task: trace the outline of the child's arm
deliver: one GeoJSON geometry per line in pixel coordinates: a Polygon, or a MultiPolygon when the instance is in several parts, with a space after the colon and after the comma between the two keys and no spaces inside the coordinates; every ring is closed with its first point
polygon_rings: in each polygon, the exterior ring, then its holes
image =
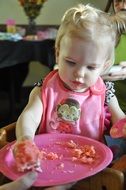
{"type": "Polygon", "coordinates": [[[41,88],[39,87],[35,87],[31,92],[30,94],[28,103],[23,111],[19,117],[17,121],[16,128],[16,134],[17,140],[31,139],[33,140],[35,133],[40,123],[43,111],[43,107],[41,99],[41,91],[40,93],[41,88]]]}
{"type": "Polygon", "coordinates": [[[114,96],[111,100],[109,104],[109,109],[112,115],[112,126],[110,130],[110,135],[113,137],[111,138],[115,138],[126,137],[126,116],[119,106],[117,98],[114,96]]]}
{"type": "Polygon", "coordinates": [[[29,98],[28,104],[26,106],[24,110],[21,114],[17,121],[16,129],[16,133],[17,141],[15,144],[13,151],[18,171],[33,170],[31,169],[38,171],[42,171],[40,161],[40,152],[37,146],[35,145],[34,140],[35,133],[40,123],[42,115],[43,109],[43,107],[41,99],[41,91],[40,93],[41,88],[39,87],[35,87],[31,92],[29,98]],[[23,154],[23,158],[22,156],[23,154]]]}
{"type": "Polygon", "coordinates": [[[111,99],[109,103],[108,102],[109,111],[111,112],[112,118],[112,124],[116,123],[117,121],[121,119],[126,117],[125,113],[122,111],[120,107],[117,99],[115,95],[111,98],[111,99]]]}

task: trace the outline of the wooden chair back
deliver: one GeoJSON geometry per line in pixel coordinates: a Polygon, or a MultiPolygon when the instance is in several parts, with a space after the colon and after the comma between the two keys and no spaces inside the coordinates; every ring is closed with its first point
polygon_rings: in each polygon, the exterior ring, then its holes
{"type": "Polygon", "coordinates": [[[124,176],[123,172],[116,170],[112,168],[107,168],[93,176],[90,177],[86,179],[84,179],[80,181],[76,184],[74,189],[72,190],[124,190],[124,176]]]}
{"type": "Polygon", "coordinates": [[[0,129],[0,148],[1,148],[8,143],[16,139],[15,132],[16,122],[14,122],[1,128],[0,129]]]}

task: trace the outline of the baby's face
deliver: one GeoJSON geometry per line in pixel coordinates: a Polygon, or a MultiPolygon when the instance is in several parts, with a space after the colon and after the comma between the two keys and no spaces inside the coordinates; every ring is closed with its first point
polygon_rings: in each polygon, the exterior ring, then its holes
{"type": "Polygon", "coordinates": [[[98,46],[97,44],[91,41],[88,41],[77,37],[73,37],[65,35],[62,39],[60,44],[60,48],[57,52],[57,56],[56,57],[58,65],[59,71],[59,75],[62,81],[72,90],[78,92],[83,92],[87,90],[90,87],[95,84],[103,69],[105,65],[105,60],[107,48],[98,46]]]}

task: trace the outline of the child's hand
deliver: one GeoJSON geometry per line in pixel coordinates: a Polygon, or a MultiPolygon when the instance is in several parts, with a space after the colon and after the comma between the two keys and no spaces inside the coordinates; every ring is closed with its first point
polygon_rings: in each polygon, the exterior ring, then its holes
{"type": "Polygon", "coordinates": [[[110,130],[110,134],[112,138],[116,138],[125,137],[126,139],[126,118],[119,120],[118,122],[114,124],[110,130]]]}
{"type": "Polygon", "coordinates": [[[35,181],[37,177],[37,172],[33,171],[35,172],[31,171],[33,172],[29,172],[21,177],[15,181],[11,182],[1,186],[0,189],[1,190],[26,190],[30,188],[35,181]]]}
{"type": "Polygon", "coordinates": [[[40,165],[41,156],[40,152],[38,148],[32,140],[24,140],[22,141],[18,141],[14,146],[14,155],[18,171],[19,171],[23,172],[27,170],[31,170],[42,171],[40,165]]]}

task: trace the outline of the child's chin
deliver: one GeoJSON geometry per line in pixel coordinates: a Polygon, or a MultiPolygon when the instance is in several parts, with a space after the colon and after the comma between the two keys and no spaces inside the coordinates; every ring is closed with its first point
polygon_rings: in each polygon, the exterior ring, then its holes
{"type": "Polygon", "coordinates": [[[73,91],[78,92],[85,92],[87,90],[85,88],[81,89],[83,88],[75,88],[77,89],[73,89],[73,91]]]}

